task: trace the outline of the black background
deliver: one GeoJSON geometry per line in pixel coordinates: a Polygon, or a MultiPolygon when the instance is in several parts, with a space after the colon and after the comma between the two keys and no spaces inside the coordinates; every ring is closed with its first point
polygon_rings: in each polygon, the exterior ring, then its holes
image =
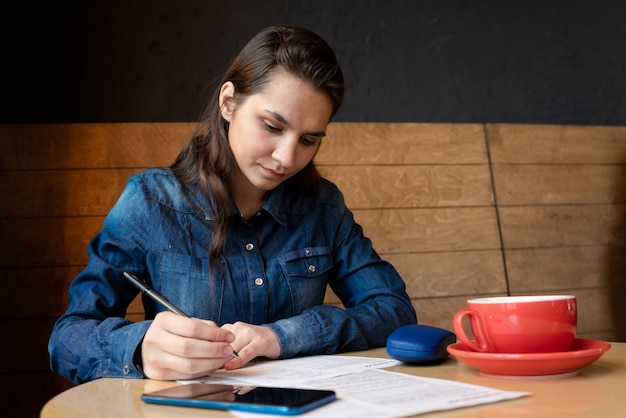
{"type": "Polygon", "coordinates": [[[349,85],[344,106],[335,120],[385,122],[479,122],[626,125],[626,2],[619,0],[568,1],[452,0],[282,0],[126,0],[62,1],[48,2],[21,2],[3,6],[2,25],[4,48],[0,123],[127,122],[194,121],[217,79],[237,50],[256,32],[269,24],[284,23],[306,26],[322,35],[335,49],[349,85]]]}

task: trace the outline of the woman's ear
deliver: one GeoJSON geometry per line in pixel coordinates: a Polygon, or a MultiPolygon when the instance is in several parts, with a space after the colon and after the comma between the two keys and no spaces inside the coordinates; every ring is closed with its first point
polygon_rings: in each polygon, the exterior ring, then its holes
{"type": "Polygon", "coordinates": [[[219,100],[219,104],[221,113],[223,118],[228,122],[232,121],[231,120],[235,105],[235,101],[234,96],[235,92],[235,88],[233,83],[229,81],[225,82],[220,89],[219,100]]]}

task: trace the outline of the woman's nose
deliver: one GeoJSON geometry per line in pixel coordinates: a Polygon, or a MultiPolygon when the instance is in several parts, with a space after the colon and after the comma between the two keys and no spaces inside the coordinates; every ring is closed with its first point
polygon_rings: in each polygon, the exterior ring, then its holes
{"type": "Polygon", "coordinates": [[[278,142],[276,147],[272,155],[273,158],[280,163],[281,166],[289,168],[294,165],[296,158],[298,138],[283,138],[278,142]]]}

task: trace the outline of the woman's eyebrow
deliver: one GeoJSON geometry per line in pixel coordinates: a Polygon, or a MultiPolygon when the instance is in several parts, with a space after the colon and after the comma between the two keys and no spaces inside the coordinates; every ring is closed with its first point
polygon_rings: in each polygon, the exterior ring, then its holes
{"type": "MultiPolygon", "coordinates": [[[[280,113],[266,109],[265,108],[264,112],[270,115],[274,118],[279,122],[288,127],[289,127],[289,123],[288,122],[280,113]]],[[[327,132],[323,131],[319,131],[317,132],[312,132],[306,133],[306,135],[318,137],[325,137],[327,132]]]]}
{"type": "Polygon", "coordinates": [[[289,124],[287,121],[280,113],[266,109],[264,111],[283,124],[287,126],[289,126],[289,124]]]}

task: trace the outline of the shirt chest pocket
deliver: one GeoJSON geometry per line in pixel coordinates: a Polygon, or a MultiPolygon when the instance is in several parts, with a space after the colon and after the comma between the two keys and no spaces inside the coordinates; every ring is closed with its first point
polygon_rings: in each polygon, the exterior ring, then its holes
{"type": "Polygon", "coordinates": [[[330,248],[326,246],[321,247],[309,247],[295,250],[281,254],[280,259],[280,263],[286,275],[293,277],[308,277],[313,278],[324,274],[333,267],[333,262],[330,248]]]}
{"type": "Polygon", "coordinates": [[[279,260],[290,290],[292,303],[296,314],[301,312],[306,309],[323,303],[329,275],[332,271],[334,264],[330,248],[328,247],[306,247],[281,254],[279,260]]]}

